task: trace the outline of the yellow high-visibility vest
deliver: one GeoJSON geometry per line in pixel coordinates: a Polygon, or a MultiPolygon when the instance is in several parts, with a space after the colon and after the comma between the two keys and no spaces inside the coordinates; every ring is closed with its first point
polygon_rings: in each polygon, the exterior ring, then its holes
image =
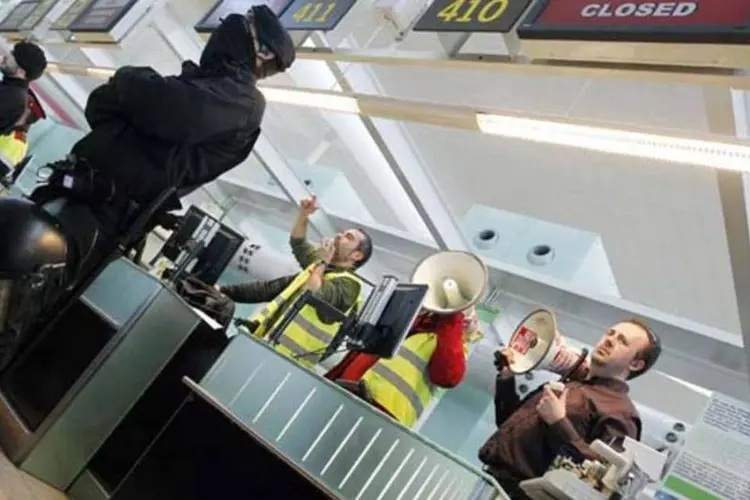
{"type": "MultiPolygon", "coordinates": [[[[428,366],[437,345],[437,335],[433,333],[419,333],[410,336],[403,342],[396,355],[390,359],[381,359],[365,373],[362,379],[370,395],[375,402],[390,413],[395,419],[409,428],[416,423],[432,399],[440,389],[429,381],[428,366]]],[[[464,354],[468,355],[468,346],[464,344],[464,354]]]]}
{"type": "MultiPolygon", "coordinates": [[[[317,363],[323,351],[331,342],[341,326],[341,322],[325,323],[319,318],[317,312],[313,306],[306,304],[293,319],[279,338],[275,348],[277,352],[293,359],[298,363],[307,367],[312,367],[317,363]]],[[[249,319],[260,324],[252,334],[261,338],[266,337],[282,319],[283,315],[278,314],[282,307],[289,302],[289,306],[299,297],[304,286],[315,269],[320,264],[314,263],[299,273],[290,285],[261,311],[249,319]]],[[[355,280],[361,285],[361,281],[353,274],[346,271],[330,271],[323,275],[323,280],[340,279],[344,277],[355,280]]],[[[346,311],[341,311],[348,315],[360,307],[362,300],[360,295],[354,304],[346,311]]]]}
{"type": "Polygon", "coordinates": [[[25,137],[25,134],[15,131],[0,137],[0,161],[12,170],[25,158],[28,150],[28,143],[25,137]]]}

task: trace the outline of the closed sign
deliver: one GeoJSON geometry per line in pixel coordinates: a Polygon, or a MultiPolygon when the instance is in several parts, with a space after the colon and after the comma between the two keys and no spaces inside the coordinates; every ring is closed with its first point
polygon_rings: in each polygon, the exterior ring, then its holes
{"type": "Polygon", "coordinates": [[[662,1],[664,2],[624,0],[605,2],[592,2],[588,0],[558,0],[549,3],[537,19],[536,24],[576,24],[581,25],[604,24],[613,24],[626,25],[630,24],[689,25],[722,25],[727,26],[746,25],[750,20],[750,0],[701,0],[678,2],[662,1]]]}
{"type": "Polygon", "coordinates": [[[519,32],[522,38],[575,38],[612,40],[613,35],[620,35],[630,41],[663,41],[719,43],[723,40],[741,41],[747,35],[750,24],[750,0],[702,0],[680,1],[618,0],[597,2],[589,0],[540,0],[522,23],[519,32]]]}

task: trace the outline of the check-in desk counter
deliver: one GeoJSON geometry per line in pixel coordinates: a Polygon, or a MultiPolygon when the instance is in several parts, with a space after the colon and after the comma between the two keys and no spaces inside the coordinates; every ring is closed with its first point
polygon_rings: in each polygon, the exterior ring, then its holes
{"type": "Polygon", "coordinates": [[[185,383],[194,392],[114,495],[112,500],[186,500],[236,498],[338,498],[362,500],[484,500],[508,498],[492,478],[389,418],[325,379],[279,355],[265,344],[246,335],[236,335],[210,372],[198,383],[186,378],[185,383]]]}
{"type": "Polygon", "coordinates": [[[122,259],[112,262],[55,325],[31,345],[0,378],[0,443],[8,456],[24,470],[64,492],[81,477],[92,478],[98,490],[105,493],[114,489],[190,392],[181,380],[184,375],[199,378],[206,374],[228,342],[224,335],[213,330],[200,316],[169,288],[129,261],[122,259]]]}

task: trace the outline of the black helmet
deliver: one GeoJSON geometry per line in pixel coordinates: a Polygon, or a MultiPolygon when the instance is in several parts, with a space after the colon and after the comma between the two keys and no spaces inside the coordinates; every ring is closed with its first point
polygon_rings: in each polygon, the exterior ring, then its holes
{"type": "Polygon", "coordinates": [[[11,279],[38,272],[42,266],[66,264],[67,254],[67,245],[65,236],[56,228],[53,217],[31,201],[25,199],[8,197],[0,199],[0,230],[3,236],[0,240],[0,278],[11,279]]]}
{"type": "Polygon", "coordinates": [[[248,14],[252,17],[256,30],[259,44],[266,46],[274,55],[278,71],[283,72],[291,66],[296,58],[296,52],[293,40],[276,15],[267,5],[258,5],[252,7],[248,14]]]}

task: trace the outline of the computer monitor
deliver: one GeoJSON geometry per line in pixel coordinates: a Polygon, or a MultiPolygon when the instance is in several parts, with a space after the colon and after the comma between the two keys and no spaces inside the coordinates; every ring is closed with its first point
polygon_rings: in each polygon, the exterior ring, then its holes
{"type": "Polygon", "coordinates": [[[358,352],[375,355],[384,358],[391,358],[396,355],[402,343],[408,334],[413,323],[420,311],[429,287],[423,284],[398,284],[387,301],[384,309],[375,323],[360,322],[347,340],[348,349],[358,352]]]}
{"type": "Polygon", "coordinates": [[[174,262],[178,259],[181,252],[186,243],[190,240],[193,235],[205,218],[210,216],[202,210],[194,206],[190,206],[184,216],[178,228],[173,232],[165,243],[162,249],[161,254],[170,260],[174,262]]]}
{"type": "Polygon", "coordinates": [[[194,277],[209,285],[215,284],[228,265],[235,254],[242,245],[245,239],[241,234],[223,225],[222,225],[204,249],[197,255],[197,260],[190,273],[194,277]]]}
{"type": "Polygon", "coordinates": [[[392,276],[385,276],[372,292],[360,314],[346,319],[321,358],[325,359],[334,354],[343,343],[351,351],[375,355],[384,358],[392,358],[397,352],[421,309],[429,287],[424,284],[399,284],[398,279],[392,276]]]}

